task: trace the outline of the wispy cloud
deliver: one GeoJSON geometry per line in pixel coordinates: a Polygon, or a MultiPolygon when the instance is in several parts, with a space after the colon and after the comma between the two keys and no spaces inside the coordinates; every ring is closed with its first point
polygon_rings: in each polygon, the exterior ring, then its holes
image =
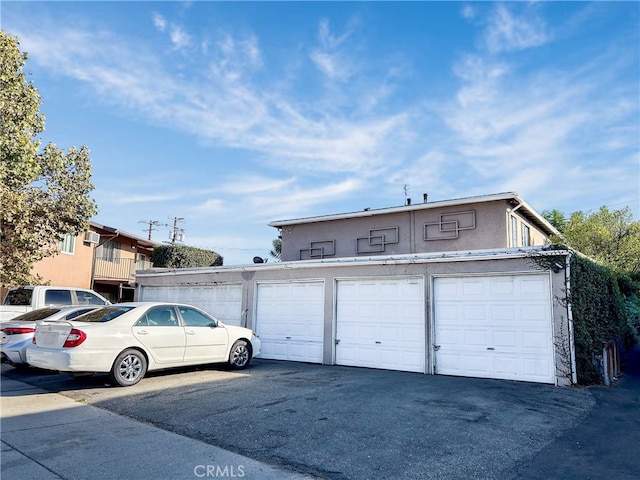
{"type": "Polygon", "coordinates": [[[172,43],[176,49],[183,49],[191,45],[191,37],[184,29],[184,28],[178,25],[172,25],[170,31],[170,38],[172,43]]]}
{"type": "MultiPolygon", "coordinates": [[[[615,161],[616,166],[592,163],[592,159],[600,159],[603,149],[638,149],[637,129],[629,129],[629,122],[638,112],[638,103],[628,101],[638,95],[638,84],[620,82],[620,73],[635,60],[622,57],[613,49],[583,63],[570,66],[541,66],[534,72],[525,74],[516,62],[510,60],[509,52],[541,45],[550,41],[542,21],[525,10],[520,17],[500,3],[492,12],[485,32],[488,48],[465,54],[455,63],[454,71],[460,83],[455,98],[440,105],[440,113],[448,130],[446,134],[456,144],[443,151],[450,155],[457,171],[462,172],[458,180],[465,189],[473,189],[474,180],[487,191],[493,185],[495,191],[518,190],[520,194],[535,196],[557,184],[557,178],[563,178],[562,186],[554,190],[554,198],[576,196],[576,190],[565,186],[578,184],[582,195],[587,185],[599,191],[596,178],[616,178],[616,173],[629,170],[615,161]],[[607,124],[606,141],[603,141],[603,126],[607,124]]],[[[433,165],[441,171],[446,167],[439,161],[433,165]]],[[[630,180],[621,178],[621,182],[628,188],[630,180]]]]}
{"type": "Polygon", "coordinates": [[[511,11],[511,4],[498,4],[491,16],[485,36],[486,45],[490,52],[495,53],[506,52],[525,49],[542,45],[550,40],[543,20],[536,14],[536,4],[529,4],[525,6],[525,13],[519,16],[511,11]]]}
{"type": "Polygon", "coordinates": [[[179,194],[133,194],[133,195],[128,192],[111,193],[104,196],[108,198],[110,203],[117,205],[126,205],[146,203],[156,203],[174,201],[182,196],[179,194]]]}
{"type": "MultiPolygon", "coordinates": [[[[328,20],[319,21],[314,45],[296,45],[296,53],[304,52],[286,65],[289,81],[283,82],[281,72],[274,69],[273,51],[252,31],[235,32],[229,27],[202,39],[159,14],[150,17],[154,26],[175,48],[159,51],[144,42],[135,43],[106,29],[43,27],[20,36],[31,61],[47,66],[48,71],[83,82],[95,95],[92,101],[116,106],[124,116],[134,115],[200,139],[204,144],[249,152],[248,158],[264,171],[219,186],[218,191],[193,197],[194,216],[231,216],[247,210],[261,220],[305,214],[328,199],[347,198],[374,188],[397,191],[406,182],[416,191],[434,193],[442,199],[460,194],[510,190],[538,192],[552,185],[559,170],[574,181],[598,188],[596,176],[610,174],[628,184],[631,180],[614,172],[628,171],[628,166],[593,165],[594,153],[608,148],[613,156],[637,147],[637,133],[629,119],[638,114],[637,87],[620,81],[619,73],[637,60],[621,57],[614,47],[584,61],[573,59],[571,65],[536,64],[531,71],[519,51],[547,47],[563,35],[546,24],[540,4],[510,3],[480,8],[477,4],[461,8],[460,15],[475,26],[483,26],[479,48],[462,51],[452,59],[453,82],[434,99],[427,88],[403,92],[394,81],[412,76],[413,61],[404,55],[388,69],[372,74],[358,63],[359,22],[353,20],[340,29],[328,20]],[[297,78],[314,88],[294,91],[297,78]],[[178,63],[191,62],[188,76],[178,63]],[[180,52],[189,47],[189,56],[180,52]]],[[[141,195],[129,201],[162,201],[163,195],[141,195]]]]}
{"type": "Polygon", "coordinates": [[[158,30],[162,32],[165,31],[165,30],[167,26],[167,22],[165,18],[160,14],[156,12],[152,14],[152,20],[154,25],[158,30]]]}
{"type": "Polygon", "coordinates": [[[318,47],[312,50],[310,54],[311,59],[319,70],[331,80],[344,82],[349,80],[354,75],[353,64],[347,56],[340,48],[345,43],[352,33],[350,28],[341,35],[334,35],[331,30],[329,20],[323,19],[320,23],[318,31],[318,47]]]}

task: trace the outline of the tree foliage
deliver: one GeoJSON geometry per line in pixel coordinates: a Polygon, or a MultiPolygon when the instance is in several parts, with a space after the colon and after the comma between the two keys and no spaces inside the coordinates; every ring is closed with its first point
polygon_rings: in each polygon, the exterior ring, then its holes
{"type": "Polygon", "coordinates": [[[601,382],[601,373],[597,364],[597,359],[602,353],[603,343],[611,339],[622,339],[628,347],[635,343],[635,334],[632,324],[628,321],[627,302],[620,288],[620,281],[614,272],[579,255],[573,255],[571,259],[571,288],[568,298],[572,307],[574,326],[577,377],[580,384],[592,384],[601,382]]]}
{"type": "Polygon", "coordinates": [[[0,30],[0,143],[0,284],[5,287],[20,284],[34,283],[40,281],[31,275],[33,264],[45,257],[57,253],[60,240],[65,235],[78,235],[87,228],[91,217],[96,214],[96,206],[89,194],[94,188],[91,182],[91,163],[87,147],[71,148],[65,153],[51,143],[42,148],[38,135],[44,130],[45,118],[39,111],[42,101],[34,85],[28,81],[23,69],[28,57],[26,53],[21,53],[18,39],[0,30]]]}
{"type": "Polygon", "coordinates": [[[560,232],[563,232],[567,224],[566,216],[560,211],[555,209],[550,211],[546,210],[542,212],[542,216],[555,228],[560,232]]]}
{"type": "Polygon", "coordinates": [[[272,241],[272,248],[269,253],[271,257],[272,257],[278,260],[281,260],[281,256],[282,242],[281,238],[277,238],[272,241]]]}
{"type": "Polygon", "coordinates": [[[172,245],[161,245],[155,246],[151,258],[154,267],[165,268],[188,268],[214,266],[223,266],[223,257],[214,251],[182,245],[170,244],[172,245]]]}
{"type": "Polygon", "coordinates": [[[596,213],[586,214],[580,211],[573,213],[562,232],[563,239],[569,246],[617,272],[640,273],[640,221],[633,221],[632,213],[629,208],[611,211],[603,206],[596,213]]]}

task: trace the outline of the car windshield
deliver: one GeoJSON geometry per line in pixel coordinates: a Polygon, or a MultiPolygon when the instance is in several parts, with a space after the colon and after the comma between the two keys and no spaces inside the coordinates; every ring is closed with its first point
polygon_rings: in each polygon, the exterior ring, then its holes
{"type": "Polygon", "coordinates": [[[110,321],[127,312],[133,309],[135,307],[127,306],[110,306],[108,307],[100,308],[79,317],[73,320],[85,322],[106,322],[110,321]]]}
{"type": "Polygon", "coordinates": [[[3,304],[6,305],[27,306],[31,304],[33,290],[28,288],[17,288],[8,292],[3,304]]]}
{"type": "Polygon", "coordinates": [[[59,312],[61,310],[58,308],[44,308],[25,313],[10,320],[12,322],[33,322],[39,320],[44,319],[59,312]]]}

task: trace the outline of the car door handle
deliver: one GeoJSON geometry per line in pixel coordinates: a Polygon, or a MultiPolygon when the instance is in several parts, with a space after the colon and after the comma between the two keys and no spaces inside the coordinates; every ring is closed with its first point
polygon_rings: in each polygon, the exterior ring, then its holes
{"type": "Polygon", "coordinates": [[[197,333],[193,330],[189,330],[185,332],[186,334],[190,335],[194,335],[197,333]]]}
{"type": "Polygon", "coordinates": [[[145,330],[140,330],[142,331],[138,331],[137,334],[140,335],[146,335],[149,333],[145,330]]]}

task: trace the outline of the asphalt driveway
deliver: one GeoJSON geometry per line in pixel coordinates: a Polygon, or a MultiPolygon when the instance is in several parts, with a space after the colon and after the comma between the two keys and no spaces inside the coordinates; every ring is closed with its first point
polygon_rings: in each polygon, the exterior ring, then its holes
{"type": "MultiPolygon", "coordinates": [[[[563,455],[553,448],[593,414],[597,398],[592,389],[562,388],[539,384],[425,375],[411,373],[257,360],[250,369],[238,373],[218,366],[153,374],[134,387],[126,388],[104,387],[105,376],[75,381],[65,376],[37,371],[19,372],[3,366],[3,374],[105,409],[289,470],[329,479],[414,479],[523,478],[549,470],[534,472],[542,451],[545,457],[563,455]]],[[[616,389],[602,389],[605,396],[616,389]]]]}

